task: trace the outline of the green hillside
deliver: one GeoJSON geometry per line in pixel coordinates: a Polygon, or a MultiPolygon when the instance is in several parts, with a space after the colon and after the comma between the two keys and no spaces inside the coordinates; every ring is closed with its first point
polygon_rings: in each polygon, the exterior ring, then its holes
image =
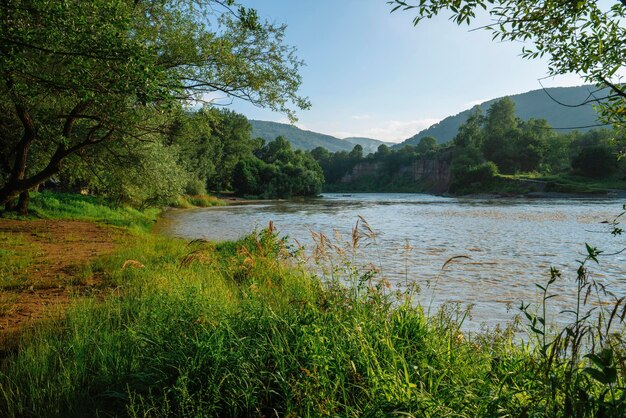
{"type": "Polygon", "coordinates": [[[363,146],[365,154],[376,151],[379,145],[383,144],[383,141],[367,138],[348,138],[344,140],[328,135],[300,129],[292,125],[266,121],[252,120],[249,121],[253,128],[252,136],[261,138],[268,142],[273,140],[279,136],[285,137],[292,145],[295,149],[311,150],[319,146],[323,147],[331,152],[344,151],[351,151],[357,143],[363,146]]]}
{"type": "MultiPolygon", "coordinates": [[[[587,126],[598,124],[597,115],[591,104],[578,107],[570,107],[559,104],[555,100],[568,105],[575,105],[583,102],[589,98],[590,93],[596,90],[595,86],[587,85],[586,86],[553,88],[536,90],[525,93],[509,96],[516,104],[516,115],[523,120],[534,118],[547,120],[551,126],[563,132],[576,129],[583,131],[588,130],[587,126]]],[[[421,138],[428,136],[436,138],[439,143],[444,143],[452,139],[456,134],[460,125],[466,121],[471,111],[469,109],[456,115],[448,117],[403,142],[399,146],[417,144],[421,138]]],[[[487,110],[491,104],[500,98],[486,101],[480,105],[483,111],[487,110]]],[[[601,93],[597,93],[596,97],[603,97],[601,93]]]]}
{"type": "Polygon", "coordinates": [[[373,153],[377,151],[378,147],[382,144],[385,144],[391,146],[394,144],[374,139],[361,137],[350,137],[342,139],[355,145],[358,144],[362,146],[365,154],[373,153]]]}

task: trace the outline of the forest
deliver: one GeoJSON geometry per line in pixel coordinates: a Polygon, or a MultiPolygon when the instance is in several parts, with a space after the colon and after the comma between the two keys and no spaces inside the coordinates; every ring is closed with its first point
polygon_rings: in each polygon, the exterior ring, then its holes
{"type": "Polygon", "coordinates": [[[531,119],[525,122],[515,116],[515,104],[507,97],[493,103],[484,115],[479,107],[475,107],[467,121],[463,123],[452,141],[442,144],[432,137],[422,137],[418,144],[391,148],[382,144],[375,153],[364,155],[360,146],[355,146],[351,152],[330,153],[321,147],[313,150],[311,154],[321,165],[329,190],[338,189],[346,191],[428,191],[428,184],[421,184],[400,170],[422,160],[444,161],[449,164],[451,173],[448,191],[454,194],[464,194],[480,191],[496,192],[503,185],[492,181],[500,175],[512,175],[536,178],[555,176],[576,176],[581,183],[602,180],[625,181],[626,165],[616,157],[623,152],[623,144],[614,140],[615,132],[610,129],[594,129],[584,132],[575,131],[564,133],[557,132],[543,119],[531,119]],[[367,178],[353,179],[347,177],[358,164],[373,164],[376,168],[367,178]]]}
{"type": "MultiPolygon", "coordinates": [[[[260,19],[254,10],[226,1],[212,0],[197,2],[132,2],[122,1],[66,2],[9,0],[0,7],[0,71],[3,81],[0,86],[0,204],[8,211],[27,212],[30,192],[51,183],[67,188],[83,189],[115,200],[140,206],[161,205],[184,191],[196,193],[209,189],[230,189],[235,164],[261,146],[250,140],[250,127],[245,118],[212,106],[210,96],[219,92],[281,112],[293,119],[295,110],[309,108],[309,100],[297,94],[301,80],[298,70],[303,63],[295,56],[293,47],[284,43],[284,26],[271,24],[260,19]]],[[[283,164],[283,157],[268,164],[283,164]]]]}

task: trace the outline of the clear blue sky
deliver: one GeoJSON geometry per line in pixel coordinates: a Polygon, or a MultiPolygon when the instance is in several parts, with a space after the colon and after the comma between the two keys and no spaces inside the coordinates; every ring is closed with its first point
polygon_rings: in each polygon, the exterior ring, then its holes
{"type": "MultiPolygon", "coordinates": [[[[273,22],[287,24],[286,42],[297,48],[299,57],[307,63],[301,72],[303,82],[300,92],[312,101],[312,109],[298,112],[298,127],[339,137],[362,136],[395,142],[400,142],[441,119],[489,99],[540,88],[538,80],[546,75],[547,64],[538,60],[530,61],[520,58],[521,43],[492,43],[489,33],[482,31],[470,32],[468,27],[458,27],[444,16],[413,26],[411,12],[396,12],[392,14],[385,0],[244,0],[245,6],[256,8],[261,17],[273,22]]],[[[238,101],[230,107],[252,119],[286,122],[285,116],[238,101]]],[[[545,86],[568,86],[583,84],[575,75],[543,81],[545,86]]]]}

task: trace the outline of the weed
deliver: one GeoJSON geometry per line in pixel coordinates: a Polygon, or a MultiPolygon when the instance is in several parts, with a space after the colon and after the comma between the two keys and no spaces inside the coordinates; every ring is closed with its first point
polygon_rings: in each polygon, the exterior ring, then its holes
{"type": "Polygon", "coordinates": [[[355,255],[359,249],[374,243],[377,236],[360,219],[346,242],[332,240],[320,233],[314,235],[317,244],[308,255],[288,247],[271,226],[236,242],[213,243],[201,241],[189,243],[148,234],[135,237],[134,242],[92,264],[91,271],[103,275],[116,290],[107,297],[86,299],[74,305],[65,317],[35,329],[0,370],[0,415],[8,416],[382,416],[618,416],[623,410],[625,366],[622,325],[624,299],[617,299],[611,308],[598,308],[600,317],[589,315],[584,305],[595,292],[599,295],[606,290],[594,285],[586,273],[586,264],[599,256],[591,246],[579,272],[576,288],[580,303],[565,330],[551,333],[546,320],[553,282],[560,279],[555,269],[543,292],[543,303],[537,314],[526,308],[532,339],[515,341],[513,328],[498,329],[488,334],[467,334],[461,328],[470,311],[458,305],[446,305],[428,316],[411,292],[393,292],[376,266],[358,265],[355,255]],[[321,277],[313,276],[306,266],[319,261],[321,277]],[[601,325],[590,329],[592,319],[601,325]]]}
{"type": "Polygon", "coordinates": [[[15,311],[17,305],[16,302],[18,301],[19,297],[17,294],[9,292],[3,291],[0,294],[0,317],[11,314],[15,311]]]}

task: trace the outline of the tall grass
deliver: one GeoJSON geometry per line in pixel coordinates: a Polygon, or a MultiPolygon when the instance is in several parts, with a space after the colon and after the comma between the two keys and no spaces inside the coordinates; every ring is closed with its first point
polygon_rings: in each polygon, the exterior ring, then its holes
{"type": "MultiPolygon", "coordinates": [[[[618,416],[624,411],[624,343],[611,345],[611,358],[590,346],[579,345],[580,353],[572,357],[571,345],[561,345],[551,358],[550,345],[516,342],[509,329],[472,337],[462,332],[455,310],[448,305],[429,317],[409,294],[392,292],[374,273],[360,272],[350,264],[350,246],[341,248],[347,258],[334,263],[333,274],[320,281],[295,260],[300,252],[287,246],[270,228],[239,241],[218,244],[201,241],[186,243],[145,234],[132,246],[95,262],[91,269],[103,275],[112,290],[107,298],[87,300],[73,307],[65,318],[27,335],[20,352],[5,360],[0,373],[0,416],[328,416],[618,416]],[[611,376],[604,382],[592,368],[611,376]]],[[[370,232],[354,230],[350,239],[355,251],[370,232]]],[[[326,249],[338,244],[323,242],[326,249]]]]}
{"type": "Polygon", "coordinates": [[[177,208],[192,208],[197,207],[201,208],[219,206],[224,206],[226,203],[222,200],[214,196],[202,195],[184,195],[178,197],[175,201],[171,203],[171,206],[177,208]]]}
{"type": "MultiPolygon", "coordinates": [[[[44,191],[39,193],[32,192],[29,208],[30,213],[37,217],[51,219],[65,219],[95,221],[121,227],[131,228],[141,230],[147,230],[152,226],[161,210],[155,208],[147,209],[143,211],[127,206],[114,205],[108,201],[99,197],[68,193],[44,191]]],[[[15,216],[10,213],[4,213],[3,216],[15,216]]]]}

